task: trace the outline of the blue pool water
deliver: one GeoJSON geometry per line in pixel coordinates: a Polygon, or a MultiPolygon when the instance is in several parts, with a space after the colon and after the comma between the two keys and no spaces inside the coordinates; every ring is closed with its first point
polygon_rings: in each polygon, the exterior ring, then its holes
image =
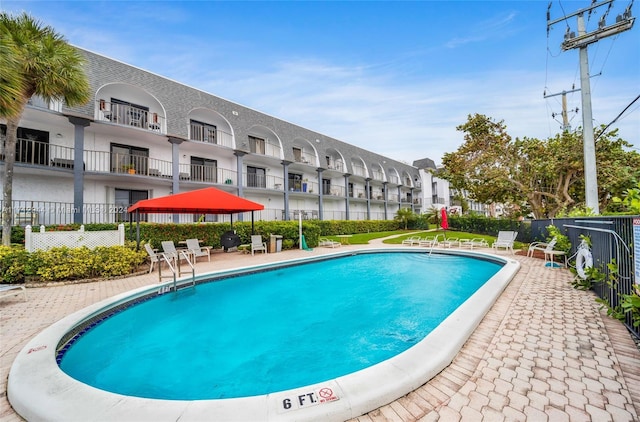
{"type": "Polygon", "coordinates": [[[214,399],[260,395],[329,380],[373,365],[396,355],[416,344],[501,268],[501,264],[476,258],[448,255],[391,252],[361,254],[238,276],[159,296],[128,308],[108,318],[78,338],[62,357],[60,368],[73,378],[100,389],[131,396],[175,400],[214,399]]]}

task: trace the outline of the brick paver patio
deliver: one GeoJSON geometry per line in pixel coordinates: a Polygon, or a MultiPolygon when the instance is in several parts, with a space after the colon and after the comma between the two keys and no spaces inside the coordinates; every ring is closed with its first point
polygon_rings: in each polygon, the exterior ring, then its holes
{"type": "MultiPolygon", "coordinates": [[[[423,386],[404,397],[354,420],[362,422],[379,421],[638,421],[640,413],[640,353],[625,327],[600,310],[593,293],[574,290],[570,285],[571,273],[567,270],[546,268],[539,259],[516,256],[523,267],[483,320],[449,367],[423,386]]],[[[157,270],[152,273],[114,280],[29,288],[27,302],[20,297],[0,299],[0,421],[22,421],[11,408],[6,395],[7,379],[11,364],[28,339],[61,318],[88,305],[128,290],[158,282],[157,270]]],[[[338,251],[327,248],[315,248],[312,252],[295,250],[274,254],[245,255],[240,253],[214,253],[210,264],[203,260],[196,265],[199,273],[338,251]]],[[[362,246],[344,246],[341,248],[358,248],[362,246]]],[[[379,240],[368,247],[380,245],[379,240]]]]}

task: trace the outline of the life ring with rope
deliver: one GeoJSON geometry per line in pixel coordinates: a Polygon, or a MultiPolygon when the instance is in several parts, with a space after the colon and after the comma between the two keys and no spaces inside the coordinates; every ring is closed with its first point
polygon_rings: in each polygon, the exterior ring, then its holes
{"type": "Polygon", "coordinates": [[[576,258],[576,271],[579,277],[583,279],[587,279],[587,275],[585,269],[593,267],[593,260],[591,252],[588,248],[581,248],[577,251],[576,258]]]}

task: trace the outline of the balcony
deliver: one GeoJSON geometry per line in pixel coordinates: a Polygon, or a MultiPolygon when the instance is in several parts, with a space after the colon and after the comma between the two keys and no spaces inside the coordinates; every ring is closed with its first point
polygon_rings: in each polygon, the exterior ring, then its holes
{"type": "Polygon", "coordinates": [[[298,153],[297,154],[294,150],[294,161],[298,163],[308,164],[313,166],[316,162],[316,158],[314,154],[311,154],[303,151],[298,153]]]}
{"type": "Polygon", "coordinates": [[[384,175],[382,172],[375,170],[372,171],[372,176],[374,180],[383,181],[384,179],[384,175]]]}
{"type": "Polygon", "coordinates": [[[366,172],[366,168],[360,165],[359,165],[352,163],[352,167],[353,175],[358,176],[366,177],[367,176],[366,172]]]}
{"type": "Polygon", "coordinates": [[[192,122],[190,125],[190,140],[200,142],[208,143],[226,147],[233,148],[233,135],[212,126],[205,126],[192,122]]]}
{"type": "Polygon", "coordinates": [[[114,103],[101,99],[96,102],[97,111],[96,120],[111,123],[122,126],[130,126],[153,132],[165,134],[166,132],[165,118],[158,113],[137,107],[118,103],[114,103]]]}
{"type": "Polygon", "coordinates": [[[331,160],[330,160],[327,165],[327,168],[330,170],[334,170],[340,172],[344,172],[344,163],[341,161],[335,160],[337,161],[331,160]]]}

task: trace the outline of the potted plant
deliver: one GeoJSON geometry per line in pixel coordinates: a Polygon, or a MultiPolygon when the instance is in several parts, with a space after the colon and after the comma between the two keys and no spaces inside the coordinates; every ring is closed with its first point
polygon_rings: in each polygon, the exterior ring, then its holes
{"type": "Polygon", "coordinates": [[[132,164],[123,164],[122,166],[122,170],[123,172],[127,172],[130,174],[134,174],[136,173],[135,166],[132,164]]]}

